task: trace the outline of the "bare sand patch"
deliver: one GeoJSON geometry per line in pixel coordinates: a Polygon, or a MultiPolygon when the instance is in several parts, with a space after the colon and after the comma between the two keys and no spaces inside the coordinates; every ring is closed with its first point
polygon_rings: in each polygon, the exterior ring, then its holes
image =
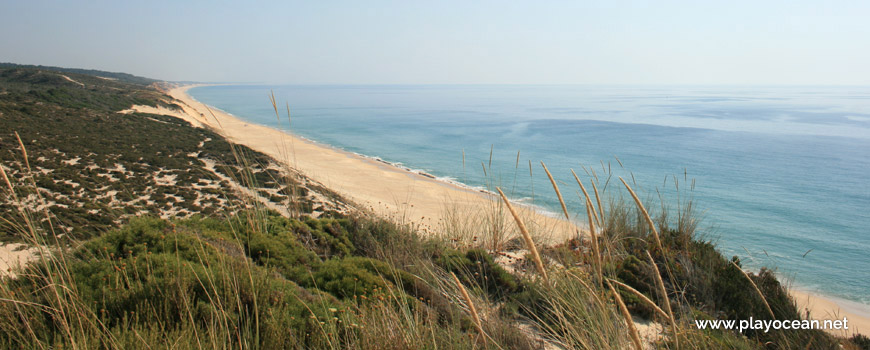
{"type": "Polygon", "coordinates": [[[37,258],[39,249],[34,247],[28,248],[24,244],[16,243],[11,243],[0,246],[0,276],[14,276],[13,269],[24,265],[37,258]]]}

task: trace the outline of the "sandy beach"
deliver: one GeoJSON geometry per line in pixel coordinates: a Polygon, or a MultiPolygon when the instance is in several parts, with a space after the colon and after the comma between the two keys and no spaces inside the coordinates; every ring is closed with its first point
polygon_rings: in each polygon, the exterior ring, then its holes
{"type": "MultiPolygon", "coordinates": [[[[294,167],[307,176],[338,192],[347,198],[372,210],[380,215],[419,225],[424,232],[459,231],[479,225],[483,217],[493,218],[494,196],[444,182],[381,162],[310,141],[272,128],[247,122],[215,108],[208,107],[187,94],[187,90],[198,85],[172,87],[167,94],[182,102],[184,113],[166,109],[136,106],[139,111],[172,115],[182,118],[198,126],[211,127],[233,141],[269,155],[294,167]]],[[[808,309],[813,319],[823,320],[849,318],[849,331],[830,331],[834,334],[848,336],[855,333],[867,334],[870,329],[870,308],[864,305],[792,289],[792,294],[801,309],[808,309]]],[[[523,216],[542,241],[555,242],[571,236],[576,228],[563,220],[545,215],[528,208],[519,208],[523,216]]],[[[513,235],[516,227],[507,213],[501,213],[501,220],[513,235]]]]}
{"type": "Polygon", "coordinates": [[[799,310],[809,310],[811,319],[823,321],[826,320],[841,320],[845,317],[848,321],[848,330],[828,330],[831,334],[849,337],[856,333],[866,335],[870,334],[870,306],[851,301],[828,297],[812,292],[792,289],[789,292],[795,300],[799,310]]]}
{"type": "MultiPolygon", "coordinates": [[[[364,207],[369,208],[379,215],[396,219],[401,222],[417,224],[425,232],[457,232],[470,230],[481,222],[499,216],[504,230],[513,235],[516,229],[513,220],[505,210],[495,215],[496,196],[445,182],[382,162],[314,142],[268,127],[247,122],[215,108],[210,108],[189,96],[185,91],[198,85],[186,85],[168,89],[167,94],[182,102],[184,113],[170,110],[139,106],[134,107],[140,111],[173,115],[189,121],[195,125],[210,127],[233,141],[269,155],[291,166],[305,175],[364,207]]],[[[562,241],[576,232],[575,226],[557,218],[545,215],[530,208],[518,207],[519,211],[537,239],[549,242],[562,241]]],[[[485,235],[483,232],[466,232],[467,236],[485,235]]]]}

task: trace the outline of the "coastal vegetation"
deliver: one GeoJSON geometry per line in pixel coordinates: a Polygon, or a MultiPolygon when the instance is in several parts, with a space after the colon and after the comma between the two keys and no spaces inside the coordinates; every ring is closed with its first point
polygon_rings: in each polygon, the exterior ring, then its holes
{"type": "MultiPolygon", "coordinates": [[[[20,195],[33,206],[39,196],[55,223],[53,234],[71,233],[78,239],[90,238],[117,227],[128,217],[149,214],[164,217],[186,217],[196,214],[210,215],[228,209],[224,202],[238,199],[235,192],[226,190],[234,183],[250,187],[266,199],[286,208],[292,196],[296,211],[309,214],[315,210],[333,210],[328,203],[318,204],[308,192],[308,187],[316,187],[316,192],[329,193],[327,189],[314,184],[304,185],[279,171],[275,161],[244,146],[231,144],[212,130],[192,127],[186,122],[170,116],[140,113],[118,114],[134,105],[159,106],[171,109],[181,109],[158,89],[91,76],[50,70],[15,68],[0,71],[0,158],[12,180],[36,183],[34,187],[20,195]],[[22,146],[28,150],[26,157],[19,151],[22,146]],[[239,160],[241,155],[246,159],[243,165],[239,160]]],[[[0,201],[0,211],[6,214],[16,211],[9,200],[0,201]]],[[[14,232],[4,229],[0,239],[14,239],[14,232]]]]}
{"type": "MultiPolygon", "coordinates": [[[[839,338],[819,330],[777,330],[765,331],[698,330],[695,319],[805,319],[772,270],[745,273],[739,259],[724,257],[697,229],[699,221],[689,189],[676,203],[654,203],[639,198],[636,183],[619,179],[606,169],[575,177],[586,201],[584,232],[562,243],[544,245],[532,238],[521,215],[513,215],[514,222],[498,221],[514,209],[506,196],[494,197],[489,217],[476,221],[520,226],[521,237],[505,237],[494,226],[429,234],[410,224],[379,217],[265,155],[222,138],[220,131],[196,127],[172,116],[121,112],[135,105],[158,106],[172,110],[183,108],[151,80],[111,78],[101,73],[30,67],[0,68],[0,163],[3,173],[0,209],[3,240],[24,243],[38,251],[38,258],[1,279],[0,294],[0,344],[3,348],[146,349],[156,348],[297,349],[438,349],[622,349],[629,348],[700,349],[868,349],[866,337],[839,338]],[[488,239],[478,239],[479,232],[493,231],[488,239]]],[[[493,179],[490,190],[501,193],[493,179]]]]}

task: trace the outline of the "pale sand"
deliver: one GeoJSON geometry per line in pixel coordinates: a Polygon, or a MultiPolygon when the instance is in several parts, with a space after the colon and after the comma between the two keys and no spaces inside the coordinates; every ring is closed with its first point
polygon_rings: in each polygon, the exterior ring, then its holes
{"type": "Polygon", "coordinates": [[[856,333],[864,335],[870,335],[870,306],[855,302],[819,295],[818,293],[796,290],[789,291],[797,303],[798,309],[805,313],[807,309],[810,311],[810,318],[822,322],[825,320],[843,320],[844,316],[848,321],[848,330],[828,330],[828,332],[835,335],[849,337],[856,333]]]}
{"type": "MultiPolygon", "coordinates": [[[[287,164],[328,188],[382,216],[417,225],[425,232],[451,232],[464,231],[483,240],[485,232],[470,232],[472,226],[480,227],[480,221],[499,216],[505,230],[515,234],[516,227],[506,210],[498,215],[486,214],[493,211],[495,196],[434,179],[387,164],[317,143],[268,127],[247,122],[214,108],[206,106],[188,95],[185,91],[197,85],[187,85],[169,89],[167,93],[181,103],[185,113],[140,106],[133,106],[138,111],[173,115],[189,121],[195,125],[210,127],[233,141],[269,155],[287,164]]],[[[538,239],[548,242],[563,241],[574,234],[576,227],[562,220],[545,215],[530,208],[520,208],[522,215],[538,239]]],[[[284,123],[287,119],[286,112],[279,108],[284,123]]]]}
{"type": "Polygon", "coordinates": [[[22,249],[26,245],[18,243],[12,243],[0,246],[0,276],[14,276],[14,269],[23,265],[37,258],[38,248],[28,248],[22,249]]]}

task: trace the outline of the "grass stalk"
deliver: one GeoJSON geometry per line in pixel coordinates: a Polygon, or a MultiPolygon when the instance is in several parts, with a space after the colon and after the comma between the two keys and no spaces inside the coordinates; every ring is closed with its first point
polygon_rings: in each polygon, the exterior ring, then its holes
{"type": "MultiPolygon", "coordinates": [[[[585,187],[582,182],[574,171],[575,170],[571,169],[571,172],[581,189],[586,199],[587,203],[591,203],[591,201],[588,193],[585,187]]],[[[599,227],[602,226],[601,219],[593,207],[592,213],[594,214],[595,220],[598,223],[599,227]]]]}
{"type": "Polygon", "coordinates": [[[451,272],[452,277],[468,307],[469,313],[473,320],[476,328],[481,336],[485,338],[485,333],[482,327],[482,324],[479,315],[475,306],[467,290],[455,274],[456,273],[451,272]]]}
{"type": "Polygon", "coordinates": [[[619,294],[612,285],[608,283],[608,286],[613,295],[616,302],[622,315],[625,319],[628,326],[630,335],[634,346],[636,350],[643,350],[643,346],[638,332],[630,314],[627,308],[619,294]]]}
{"type": "Polygon", "coordinates": [[[501,189],[497,187],[497,190],[515,220],[520,231],[533,257],[534,262],[538,271],[546,282],[548,282],[548,276],[536,246],[523,221],[501,189]]]}
{"type": "Polygon", "coordinates": [[[664,254],[664,250],[660,240],[659,235],[654,223],[646,209],[637,195],[623,178],[619,176],[619,178],[629,192],[636,204],[638,208],[642,213],[648,224],[652,232],[658,248],[664,254]]]}
{"type": "Polygon", "coordinates": [[[756,284],[748,274],[734,262],[731,260],[731,264],[740,271],[743,275],[750,283],[760,297],[770,315],[772,319],[776,319],[775,315],[761,290],[760,290],[756,284]]]}
{"type": "Polygon", "coordinates": [[[662,297],[664,306],[667,313],[669,317],[668,319],[671,325],[674,335],[674,339],[677,350],[679,347],[679,341],[677,335],[677,331],[676,322],[671,306],[669,298],[662,279],[660,271],[657,266],[654,260],[648,251],[646,251],[646,255],[650,263],[654,270],[655,276],[656,284],[662,297]]]}
{"type": "Polygon", "coordinates": [[[550,172],[542,160],[541,164],[553,187],[558,199],[566,219],[570,222],[570,216],[568,212],[567,208],[562,195],[556,182],[550,172]]]}
{"type": "Polygon", "coordinates": [[[592,246],[595,263],[596,274],[599,281],[602,281],[603,274],[602,269],[602,263],[597,234],[595,224],[593,219],[594,215],[594,210],[592,207],[591,201],[587,196],[586,201],[586,207],[589,226],[590,235],[591,235],[592,246]]]}
{"type": "Polygon", "coordinates": [[[666,319],[670,319],[670,316],[651,300],[647,296],[628,285],[613,279],[608,279],[608,282],[619,286],[623,289],[631,293],[636,296],[649,306],[652,307],[655,312],[661,316],[666,319]]]}
{"type": "Polygon", "coordinates": [[[601,196],[599,193],[598,188],[596,183],[597,181],[597,176],[596,174],[595,179],[596,180],[591,181],[594,192],[598,206],[599,216],[603,222],[605,215],[604,217],[603,207],[601,201],[601,196]]]}

